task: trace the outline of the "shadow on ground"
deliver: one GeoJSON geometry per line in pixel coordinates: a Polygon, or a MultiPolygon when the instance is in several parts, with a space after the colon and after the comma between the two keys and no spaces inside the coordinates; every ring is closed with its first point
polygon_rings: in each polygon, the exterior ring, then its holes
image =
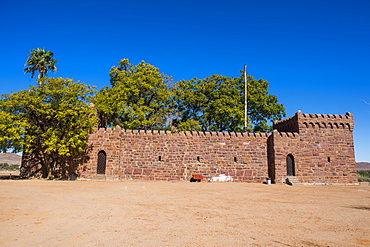
{"type": "Polygon", "coordinates": [[[12,174],[6,175],[2,174],[1,176],[0,174],[0,180],[24,180],[24,178],[22,178],[18,175],[14,175],[12,174]]]}
{"type": "Polygon", "coordinates": [[[357,206],[353,207],[350,208],[352,208],[362,210],[366,210],[370,211],[370,207],[364,206],[357,206]]]}

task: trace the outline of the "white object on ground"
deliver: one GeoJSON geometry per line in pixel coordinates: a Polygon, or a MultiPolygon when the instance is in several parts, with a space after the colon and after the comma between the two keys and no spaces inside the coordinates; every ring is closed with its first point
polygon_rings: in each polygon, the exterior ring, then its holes
{"type": "Polygon", "coordinates": [[[233,178],[230,176],[226,176],[225,174],[221,174],[217,177],[212,177],[212,179],[211,180],[216,182],[217,181],[222,182],[233,181],[233,178]]]}

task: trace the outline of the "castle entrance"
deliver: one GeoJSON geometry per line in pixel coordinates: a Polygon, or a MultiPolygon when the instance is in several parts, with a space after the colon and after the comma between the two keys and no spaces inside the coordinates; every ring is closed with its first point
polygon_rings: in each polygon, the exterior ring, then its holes
{"type": "Polygon", "coordinates": [[[288,154],[290,155],[287,155],[286,159],[287,173],[288,176],[295,176],[295,165],[294,158],[292,154],[288,154]]]}
{"type": "Polygon", "coordinates": [[[106,153],[104,151],[100,151],[98,154],[97,169],[97,174],[105,174],[106,166],[106,153]]]}

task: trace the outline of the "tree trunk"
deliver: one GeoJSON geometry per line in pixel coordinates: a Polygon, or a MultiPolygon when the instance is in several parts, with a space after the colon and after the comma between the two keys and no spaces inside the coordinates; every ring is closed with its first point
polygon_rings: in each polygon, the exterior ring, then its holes
{"type": "Polygon", "coordinates": [[[42,164],[42,174],[43,172],[42,178],[45,178],[50,180],[54,178],[54,159],[48,155],[43,155],[42,164]]]}
{"type": "Polygon", "coordinates": [[[45,162],[42,162],[42,178],[48,178],[49,174],[49,170],[50,170],[48,166],[45,162]]]}
{"type": "Polygon", "coordinates": [[[37,154],[38,158],[38,159],[41,165],[42,174],[42,178],[47,178],[48,176],[49,171],[45,156],[45,154],[44,156],[41,152],[37,154]]]}
{"type": "Polygon", "coordinates": [[[49,167],[49,171],[47,179],[48,178],[50,180],[54,179],[54,169],[56,165],[57,161],[57,160],[52,157],[50,158],[50,162],[48,166],[49,167]]]}

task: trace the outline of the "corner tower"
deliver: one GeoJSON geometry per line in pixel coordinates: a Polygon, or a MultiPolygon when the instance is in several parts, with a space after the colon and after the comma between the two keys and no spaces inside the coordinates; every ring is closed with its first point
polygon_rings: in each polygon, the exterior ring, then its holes
{"type": "Polygon", "coordinates": [[[354,146],[353,136],[352,132],[354,127],[353,115],[349,113],[342,115],[316,114],[305,114],[299,111],[294,116],[274,123],[273,141],[274,153],[274,169],[269,167],[269,170],[274,170],[275,181],[278,183],[285,180],[286,176],[296,176],[300,182],[309,183],[341,183],[345,184],[352,183],[357,183],[355,163],[354,146]]]}

